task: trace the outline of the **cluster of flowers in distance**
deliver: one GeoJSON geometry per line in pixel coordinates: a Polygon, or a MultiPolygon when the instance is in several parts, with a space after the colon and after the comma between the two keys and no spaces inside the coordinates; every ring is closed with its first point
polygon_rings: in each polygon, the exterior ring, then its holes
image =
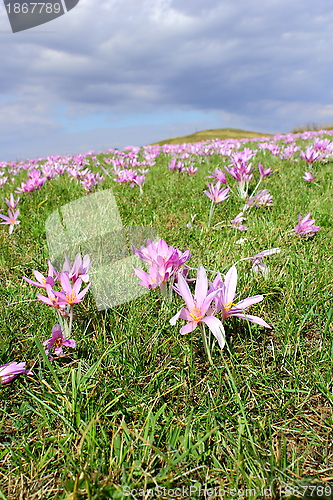
{"type": "MultiPolygon", "coordinates": [[[[168,166],[170,170],[194,176],[198,171],[200,163],[209,162],[210,155],[218,155],[225,165],[215,169],[209,177],[218,181],[216,185],[210,184],[205,194],[217,203],[227,200],[233,191],[228,184],[228,177],[234,183],[239,196],[246,201],[243,211],[253,207],[270,207],[273,203],[273,198],[267,189],[256,192],[261,181],[266,177],[275,173],[270,168],[266,168],[262,163],[258,163],[259,181],[249,194],[249,187],[255,178],[257,153],[274,156],[277,158],[303,162],[307,168],[303,177],[305,182],[314,183],[315,173],[312,168],[317,161],[325,161],[333,156],[333,142],[326,138],[321,138],[322,135],[333,135],[333,131],[310,131],[294,134],[277,134],[273,137],[261,137],[249,139],[235,139],[204,141],[195,143],[172,145],[149,145],[141,148],[129,146],[122,151],[115,149],[95,153],[89,150],[86,154],[61,156],[52,156],[17,162],[0,162],[0,189],[15,181],[15,177],[23,171],[27,171],[27,179],[14,191],[19,194],[31,193],[42,188],[46,182],[62,175],[68,175],[71,181],[75,180],[83,186],[88,194],[96,186],[106,181],[104,176],[91,170],[100,168],[117,183],[127,183],[131,188],[138,187],[141,193],[146,176],[160,155],[172,155],[168,166]],[[311,145],[306,145],[303,149],[295,144],[297,140],[312,141],[311,145]],[[256,149],[246,147],[249,143],[256,144],[256,149]],[[221,183],[226,186],[221,190],[221,183]]],[[[0,214],[1,224],[9,225],[10,235],[16,225],[20,223],[17,210],[10,208],[7,215],[0,214]]],[[[228,225],[241,231],[247,229],[235,215],[228,225]]]]}

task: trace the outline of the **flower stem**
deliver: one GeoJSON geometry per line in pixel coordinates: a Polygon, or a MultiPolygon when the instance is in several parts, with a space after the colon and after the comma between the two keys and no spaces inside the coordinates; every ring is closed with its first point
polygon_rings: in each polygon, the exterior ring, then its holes
{"type": "Polygon", "coordinates": [[[201,322],[199,326],[200,326],[200,329],[204,346],[205,351],[209,362],[211,366],[215,366],[213,364],[213,362],[211,357],[210,348],[208,344],[205,329],[204,323],[201,322]]]}
{"type": "Polygon", "coordinates": [[[71,336],[72,325],[73,319],[73,306],[71,306],[70,309],[70,315],[68,331],[68,338],[72,337],[71,336]]]}
{"type": "Polygon", "coordinates": [[[207,226],[207,231],[210,227],[210,226],[213,216],[215,208],[215,202],[212,200],[210,208],[209,216],[207,226]]]}

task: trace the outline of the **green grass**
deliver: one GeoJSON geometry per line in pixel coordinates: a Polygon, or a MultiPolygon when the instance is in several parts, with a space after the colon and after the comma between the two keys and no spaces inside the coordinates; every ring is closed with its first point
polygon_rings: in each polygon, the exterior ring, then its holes
{"type": "MultiPolygon", "coordinates": [[[[321,486],[328,488],[333,476],[332,414],[333,328],[332,282],[333,270],[332,245],[332,160],[315,165],[317,186],[302,181],[306,162],[293,162],[258,153],[254,162],[280,169],[277,174],[264,179],[263,184],[273,194],[274,204],[271,208],[251,209],[247,215],[248,233],[241,233],[231,228],[205,230],[211,201],[203,194],[207,173],[225,161],[215,154],[204,164],[198,157],[199,172],[193,177],[168,171],[169,156],[161,154],[147,176],[143,193],[107,179],[98,189],[112,187],[124,225],[151,225],[166,242],[192,254],[189,265],[196,267],[201,263],[208,269],[224,272],[234,263],[267,248],[280,247],[282,253],[266,258],[271,272],[268,279],[252,274],[249,261],[238,262],[238,298],[264,293],[265,301],[251,307],[251,313],[260,316],[273,326],[272,331],[233,317],[226,321],[227,346],[222,352],[216,347],[213,354],[214,366],[208,365],[198,330],[184,337],[179,334],[180,322],[173,328],[168,321],[183,305],[179,296],[170,304],[164,304],[157,289],[131,302],[106,311],[96,311],[91,291],[76,309],[74,331],[77,347],[67,358],[50,363],[41,345],[57,321],[53,310],[35,300],[36,289],[22,280],[22,276],[32,277],[32,269],[46,272],[48,257],[44,222],[55,209],[84,195],[84,189],[64,176],[49,181],[39,191],[21,196],[21,223],[9,238],[7,226],[0,227],[1,260],[0,275],[1,315],[0,365],[12,360],[34,363],[34,376],[20,378],[0,389],[0,499],[40,499],[93,500],[126,498],[132,490],[132,498],[205,498],[203,489],[220,488],[220,498],[333,498],[319,494],[321,486]],[[297,238],[288,232],[296,225],[298,213],[305,215],[309,210],[322,230],[312,239],[297,238]],[[292,497],[292,488],[309,495],[292,497]],[[193,228],[185,227],[195,213],[193,228]],[[236,243],[242,236],[248,239],[243,245],[236,243]]],[[[234,218],[244,206],[242,201],[233,196],[216,206],[213,224],[234,218]]],[[[3,187],[4,197],[13,188],[3,187]]]]}

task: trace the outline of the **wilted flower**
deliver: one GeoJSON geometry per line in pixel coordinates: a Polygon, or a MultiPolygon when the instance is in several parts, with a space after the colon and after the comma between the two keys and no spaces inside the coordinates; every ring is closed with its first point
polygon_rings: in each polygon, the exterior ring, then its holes
{"type": "Polygon", "coordinates": [[[314,219],[310,219],[311,215],[309,211],[303,218],[301,214],[298,215],[298,224],[294,228],[295,233],[300,235],[304,237],[311,237],[315,235],[321,228],[319,226],[315,226],[314,224],[315,220],[314,219]]]}
{"type": "Polygon", "coordinates": [[[269,269],[266,265],[262,260],[262,258],[275,254],[280,252],[282,250],[279,248],[274,248],[272,249],[264,250],[256,254],[255,255],[243,260],[249,260],[253,263],[252,270],[253,272],[258,273],[260,272],[264,277],[267,277],[269,273],[269,269]]]}
{"type": "Polygon", "coordinates": [[[259,193],[255,196],[250,198],[245,202],[248,207],[252,206],[258,207],[267,207],[272,205],[273,203],[273,198],[272,196],[267,189],[263,190],[258,192],[259,193]]]}
{"type": "Polygon", "coordinates": [[[231,227],[232,227],[240,231],[246,231],[248,230],[247,226],[243,225],[242,222],[247,219],[243,216],[243,212],[242,212],[236,216],[232,221],[231,219],[231,227]]]}

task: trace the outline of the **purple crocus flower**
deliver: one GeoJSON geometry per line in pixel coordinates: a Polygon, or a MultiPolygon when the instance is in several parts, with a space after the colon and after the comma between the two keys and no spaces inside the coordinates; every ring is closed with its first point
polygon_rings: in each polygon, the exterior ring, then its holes
{"type": "Polygon", "coordinates": [[[322,154],[314,149],[310,146],[307,146],[305,152],[301,151],[300,152],[299,157],[304,160],[311,165],[317,160],[320,159],[324,158],[325,155],[322,154]]]}
{"type": "Polygon", "coordinates": [[[54,348],[55,355],[60,357],[65,355],[63,351],[62,346],[75,348],[76,344],[73,339],[66,339],[62,332],[61,326],[57,323],[52,329],[52,337],[43,342],[45,349],[47,355],[54,348]]]}
{"type": "Polygon", "coordinates": [[[49,284],[46,284],[45,289],[47,293],[47,297],[43,295],[39,294],[37,294],[36,298],[42,302],[56,309],[61,315],[66,316],[67,316],[67,314],[65,310],[66,306],[66,303],[60,301],[59,297],[55,296],[55,292],[49,284]]]}
{"type": "Polygon", "coordinates": [[[74,283],[79,277],[83,282],[88,283],[89,281],[89,276],[88,272],[92,264],[91,263],[90,258],[88,254],[82,258],[80,253],[76,255],[73,266],[72,267],[69,259],[67,255],[65,255],[65,260],[62,271],[67,273],[70,279],[74,283]]]}
{"type": "Polygon", "coordinates": [[[309,182],[314,182],[314,178],[311,172],[305,172],[303,178],[304,181],[309,182]]]}
{"type": "Polygon", "coordinates": [[[209,191],[205,190],[204,193],[215,203],[219,203],[226,200],[230,195],[228,194],[230,190],[229,186],[221,190],[220,187],[221,183],[219,180],[215,186],[212,184],[208,183],[208,185],[209,191]]]}
{"type": "Polygon", "coordinates": [[[191,257],[189,249],[182,253],[179,249],[172,246],[168,246],[164,239],[160,239],[156,244],[152,239],[148,239],[145,248],[143,245],[140,249],[135,249],[134,246],[131,246],[133,253],[150,265],[148,273],[140,269],[134,269],[135,273],[141,279],[140,285],[149,288],[155,288],[160,287],[163,294],[165,291],[166,283],[171,276],[176,280],[177,273],[181,270],[185,263],[191,257]]]}
{"type": "Polygon", "coordinates": [[[14,362],[10,362],[6,364],[1,366],[0,367],[0,379],[2,384],[6,384],[10,382],[21,374],[25,374],[32,375],[32,371],[29,370],[25,368],[26,364],[25,362],[18,363],[14,362]]]}
{"type": "Polygon", "coordinates": [[[28,282],[28,283],[40,288],[46,289],[48,284],[51,287],[53,287],[58,276],[58,274],[55,270],[49,259],[48,264],[48,276],[46,277],[42,275],[39,271],[34,270],[33,272],[37,280],[37,282],[32,280],[25,277],[23,277],[24,280],[28,282]]]}
{"type": "Polygon", "coordinates": [[[321,228],[319,226],[315,226],[314,224],[315,220],[314,219],[310,219],[311,215],[309,211],[303,218],[301,214],[298,215],[298,222],[297,226],[294,227],[295,234],[298,234],[304,237],[311,237],[315,235],[321,228]]]}
{"type": "Polygon", "coordinates": [[[244,217],[242,212],[239,214],[230,222],[231,226],[232,227],[240,231],[247,231],[248,229],[249,228],[241,223],[245,220],[247,219],[244,217]]]}
{"type": "Polygon", "coordinates": [[[4,200],[10,210],[13,211],[16,209],[17,205],[20,200],[20,197],[19,197],[15,200],[12,192],[10,195],[10,197],[8,200],[7,198],[4,200]]]}
{"type": "Polygon", "coordinates": [[[247,207],[246,208],[253,206],[260,208],[261,207],[267,207],[272,205],[273,203],[273,198],[272,196],[267,189],[258,192],[256,196],[252,197],[251,197],[246,201],[247,207]]]}
{"type": "Polygon", "coordinates": [[[215,296],[218,294],[219,290],[208,292],[208,283],[205,269],[201,264],[198,269],[194,297],[192,297],[188,284],[181,274],[178,275],[177,293],[182,296],[186,304],[187,308],[181,308],[176,315],[170,319],[170,324],[174,326],[179,318],[184,319],[189,322],[189,323],[180,329],[180,334],[186,334],[192,332],[201,322],[206,324],[217,340],[221,349],[223,349],[225,342],[225,334],[223,326],[220,320],[213,315],[210,305],[215,296]]]}
{"type": "Polygon", "coordinates": [[[237,279],[237,269],[233,265],[226,275],[223,283],[220,273],[218,273],[211,287],[210,291],[217,290],[217,293],[214,299],[215,308],[214,313],[222,312],[222,321],[224,321],[231,316],[236,316],[258,324],[267,328],[272,328],[264,320],[256,316],[246,314],[246,309],[250,306],[263,300],[263,295],[257,295],[242,300],[235,304],[234,301],[236,293],[237,279]]]}
{"type": "Polygon", "coordinates": [[[151,264],[149,268],[149,274],[140,269],[134,269],[135,274],[139,277],[140,281],[139,284],[150,289],[160,287],[164,291],[165,285],[170,276],[170,273],[166,271],[166,270],[163,266],[159,267],[155,264],[151,264]]]}
{"type": "Polygon", "coordinates": [[[146,245],[141,247],[140,250],[136,249],[133,245],[131,248],[134,254],[149,264],[153,264],[159,267],[163,267],[170,272],[170,275],[177,271],[191,257],[189,249],[182,253],[179,249],[172,246],[168,246],[165,240],[161,239],[156,243],[152,240],[148,238],[146,245]]]}
{"type": "Polygon", "coordinates": [[[17,209],[14,213],[12,210],[8,209],[8,216],[6,216],[2,214],[0,214],[0,216],[4,221],[5,222],[0,222],[0,224],[4,224],[9,225],[9,235],[11,235],[14,229],[14,226],[18,224],[20,224],[21,221],[18,220],[19,213],[19,209],[17,209]]]}
{"type": "Polygon", "coordinates": [[[82,279],[78,278],[75,282],[73,286],[71,284],[67,273],[65,271],[59,275],[59,279],[61,283],[62,287],[62,292],[53,291],[56,297],[58,297],[58,301],[60,305],[69,305],[71,306],[82,301],[82,299],[87,292],[91,284],[89,283],[87,287],[85,287],[81,292],[80,289],[82,283],[82,279]]]}
{"type": "Polygon", "coordinates": [[[210,175],[205,176],[208,178],[212,178],[217,180],[224,184],[227,184],[226,175],[218,166],[217,168],[215,168],[214,172],[209,172],[210,175]]]}
{"type": "Polygon", "coordinates": [[[265,170],[263,165],[259,163],[258,166],[258,168],[261,179],[265,177],[271,175],[273,175],[277,172],[275,172],[270,168],[268,168],[265,170]]]}
{"type": "Polygon", "coordinates": [[[189,175],[193,175],[198,171],[198,167],[194,167],[193,163],[192,165],[191,163],[189,166],[184,168],[183,171],[184,172],[188,173],[189,175]]]}

